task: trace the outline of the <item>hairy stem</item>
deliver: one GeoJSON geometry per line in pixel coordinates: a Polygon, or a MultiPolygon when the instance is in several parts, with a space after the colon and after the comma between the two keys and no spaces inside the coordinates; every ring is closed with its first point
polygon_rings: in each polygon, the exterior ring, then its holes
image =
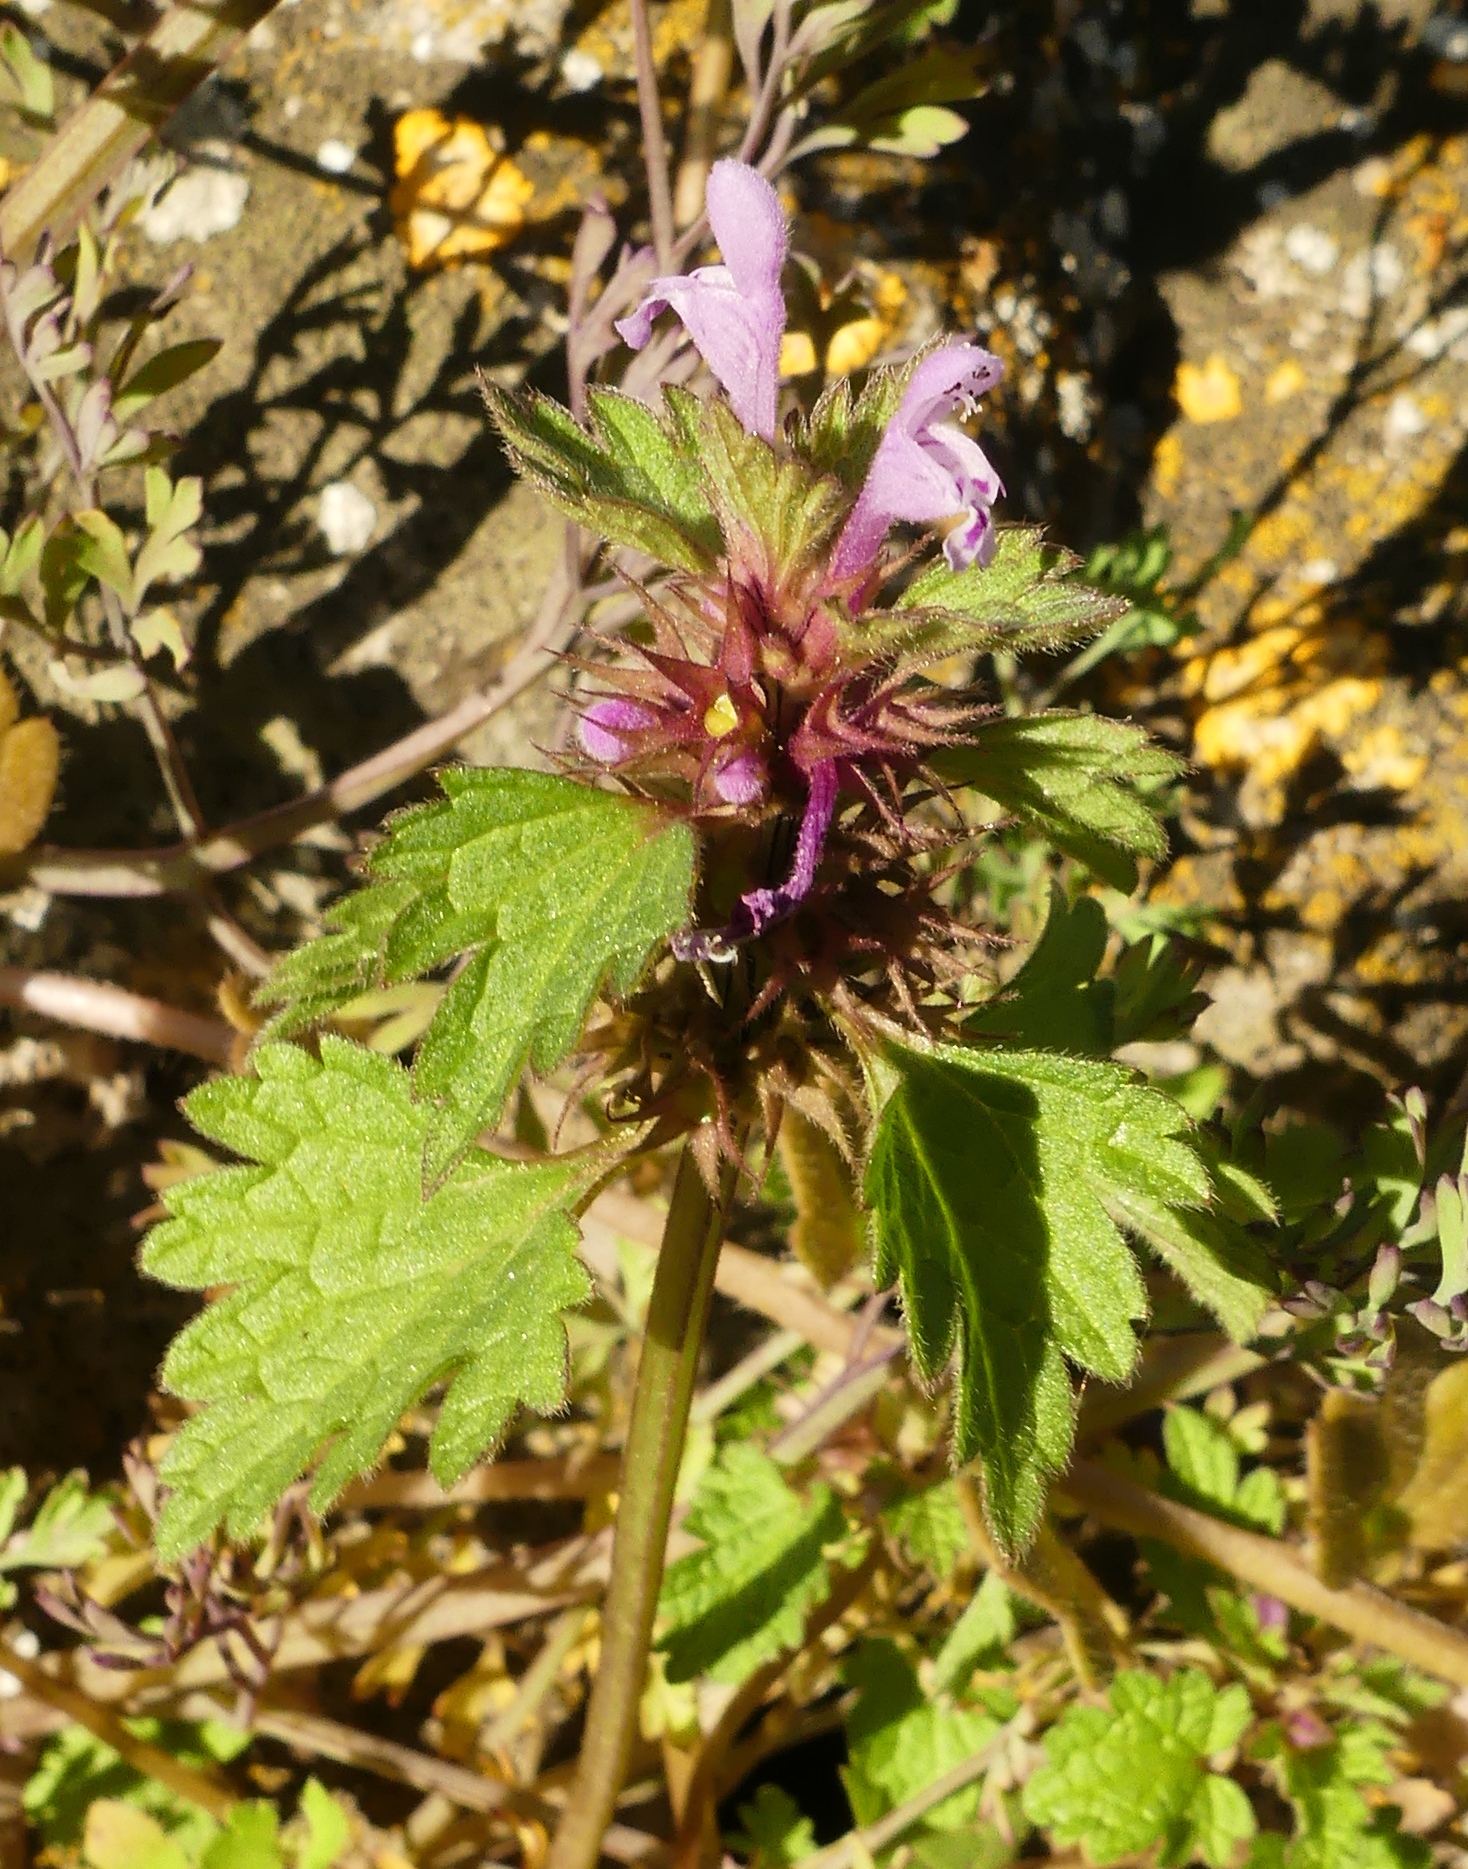
{"type": "Polygon", "coordinates": [[[625,1773],[635,1735],[676,1484],[724,1226],[737,1172],[731,1164],[722,1166],[717,1199],[709,1195],[690,1145],[685,1147],[678,1166],[652,1292],[624,1456],[611,1579],[604,1607],[602,1656],[590,1699],[577,1777],[545,1869],[594,1869],[625,1773]]]}
{"type": "Polygon", "coordinates": [[[673,204],[659,90],[653,57],[648,0],[632,0],[638,102],[643,136],[643,153],[648,184],[653,243],[660,273],[669,272],[673,258],[674,232],[673,204]]]}
{"type": "Polygon", "coordinates": [[[1155,1538],[1226,1571],[1258,1591],[1276,1597],[1303,1614],[1331,1624],[1354,1639],[1380,1648],[1435,1676],[1468,1687],[1468,1636],[1361,1583],[1338,1589],[1326,1586],[1284,1542],[1229,1525],[1194,1509],[1167,1500],[1098,1464],[1080,1461],[1060,1481],[1060,1491],[1105,1523],[1139,1537],[1155,1538]]]}

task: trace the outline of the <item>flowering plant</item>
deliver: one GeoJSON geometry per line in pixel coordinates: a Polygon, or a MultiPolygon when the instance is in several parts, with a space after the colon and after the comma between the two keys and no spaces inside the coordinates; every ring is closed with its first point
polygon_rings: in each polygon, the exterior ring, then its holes
{"type": "MultiPolygon", "coordinates": [[[[627,1439],[618,1542],[577,1792],[555,1844],[554,1869],[593,1862],[628,1759],[708,1302],[736,1184],[777,1146],[843,1180],[869,1212],[876,1288],[900,1293],[914,1370],[930,1384],[953,1370],[953,1455],[980,1471],[988,1533],[999,1550],[1023,1550],[1072,1443],[1072,1369],[1125,1380],[1148,1301],[1129,1239],[1147,1243],[1236,1334],[1250,1331],[1265,1299],[1209,1157],[1181,1109],[1105,1055],[1189,1001],[1190,982],[1163,968],[1087,1057],[1057,1049],[1042,982],[1023,971],[996,997],[989,930],[957,883],[999,812],[1032,825],[1087,869],[1125,888],[1163,844],[1153,801],[1178,764],[1134,727],[1074,713],[1012,719],[950,672],[987,652],[1051,649],[1093,634],[1116,612],[1034,528],[995,526],[1000,481],[966,424],[1002,369],[984,349],[950,338],[780,419],[784,211],[758,171],[729,160],[713,167],[707,201],[720,263],[653,278],[617,330],[635,352],[670,312],[715,380],[712,393],[589,388],[584,422],[545,396],[484,390],[514,463],[572,520],[616,550],[638,623],[578,666],[576,745],[558,772],[447,771],[444,801],[399,816],[368,860],[369,886],[337,907],[334,930],[278,965],[263,993],[278,1011],[248,1078],[218,1080],[191,1099],[197,1126],[260,1164],[171,1189],[145,1262],[170,1282],[232,1286],[173,1346],[164,1378],[201,1404],[164,1462],[163,1548],[182,1551],[224,1515],[240,1534],[309,1465],[318,1509],[376,1456],[396,1417],[432,1381],[457,1370],[432,1439],[433,1471],[449,1483],[500,1437],[517,1406],[554,1407],[565,1383],[562,1311],[587,1295],[572,1219],[607,1179],[660,1149],[681,1148],[627,1439]],[[602,1135],[586,1147],[514,1164],[483,1147],[526,1069],[544,1075],[576,1053],[581,1093],[596,1088],[602,1135]],[[451,965],[409,1075],[336,1036],[306,1052],[289,1035],[451,965]]],[[[1057,900],[1047,941],[1094,943],[1090,919],[1057,900]]]]}

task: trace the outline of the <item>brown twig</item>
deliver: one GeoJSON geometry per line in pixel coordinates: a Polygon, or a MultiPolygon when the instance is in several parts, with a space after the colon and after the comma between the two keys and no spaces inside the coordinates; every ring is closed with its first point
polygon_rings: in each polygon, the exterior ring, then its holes
{"type": "Polygon", "coordinates": [[[63,1714],[117,1752],[129,1766],[225,1823],[236,1805],[235,1795],[213,1778],[179,1760],[171,1754],[135,1736],[115,1713],[101,1706],[78,1689],[54,1678],[37,1662],[22,1656],[0,1639],[0,1669],[18,1678],[26,1693],[63,1714]]]}
{"type": "Polygon", "coordinates": [[[581,592],[569,589],[565,567],[558,561],[539,620],[494,683],[303,797],[234,822],[198,843],[186,842],[137,851],[71,851],[45,846],[0,864],[0,880],[9,886],[26,879],[55,896],[146,897],[191,891],[204,879],[238,870],[264,851],[295,841],[316,827],[374,803],[448,753],[463,738],[509,704],[549,670],[579,624],[581,592]]]}
{"type": "Polygon", "coordinates": [[[500,1461],[476,1469],[450,1489],[441,1489],[430,1473],[386,1471],[352,1485],[343,1495],[337,1508],[342,1511],[378,1508],[437,1508],[454,1504],[514,1500],[560,1500],[585,1498],[614,1488],[620,1464],[616,1454],[600,1454],[583,1459],[567,1456],[553,1459],[500,1461]]]}
{"type": "Polygon", "coordinates": [[[0,967],[0,1005],[33,1012],[67,1026],[178,1051],[226,1068],[233,1062],[239,1037],[226,1022],[182,1010],[103,982],[59,973],[35,971],[16,967],[0,967]]]}
{"type": "Polygon", "coordinates": [[[1384,1650],[1438,1678],[1468,1687],[1468,1635],[1359,1582],[1339,1590],[1324,1585],[1286,1543],[1229,1525],[1195,1509],[1167,1500],[1098,1464],[1081,1461],[1058,1483],[1061,1492],[1103,1522],[1138,1537],[1157,1539],[1228,1572],[1256,1590],[1275,1597],[1308,1616],[1327,1622],[1352,1638],[1384,1650]]]}
{"type": "Polygon", "coordinates": [[[643,137],[643,154],[648,186],[653,242],[660,273],[669,272],[673,258],[674,230],[673,207],[659,90],[653,54],[648,0],[631,0],[638,103],[643,137]]]}
{"type": "Polygon", "coordinates": [[[686,140],[674,187],[673,210],[675,223],[680,230],[691,226],[703,212],[705,186],[716,149],[720,108],[732,74],[734,51],[732,0],[708,0],[707,17],[694,59],[688,99],[686,140]]]}

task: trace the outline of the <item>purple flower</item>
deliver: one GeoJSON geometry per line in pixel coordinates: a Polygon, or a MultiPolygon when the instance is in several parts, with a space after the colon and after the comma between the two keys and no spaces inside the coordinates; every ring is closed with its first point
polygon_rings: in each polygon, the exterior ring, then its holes
{"type": "Polygon", "coordinates": [[[900,405],[885,432],[832,558],[832,579],[842,583],[870,568],[893,522],[932,523],[958,514],[960,521],[947,535],[943,551],[955,571],[976,561],[986,565],[993,552],[992,504],[1003,492],[1003,485],[979,445],[950,418],[999,382],[1004,366],[998,358],[974,344],[954,341],[931,353],[913,371],[900,405]]]}
{"type": "Polygon", "coordinates": [[[828,759],[813,766],[809,774],[809,789],[788,881],[776,888],[762,887],[742,895],[727,926],[720,930],[688,931],[672,938],[673,952],[681,960],[729,961],[739,944],[757,937],[792,914],[810,894],[832,822],[838,791],[837,762],[828,759]]]}
{"type": "Polygon", "coordinates": [[[746,430],[772,440],[775,433],[781,341],[787,316],[779,282],[787,250],[786,221],[774,188],[754,167],[729,159],[714,163],[705,189],[708,217],[724,263],[697,268],[688,274],[655,278],[638,308],[615,326],[628,346],[639,351],[649,342],[655,318],[668,307],[678,315],[746,430]]]}
{"type": "Polygon", "coordinates": [[[577,722],[577,734],[583,749],[589,757],[603,764],[614,764],[628,757],[633,745],[630,736],[657,725],[658,717],[652,709],[633,700],[617,697],[606,697],[593,702],[577,722]]]}

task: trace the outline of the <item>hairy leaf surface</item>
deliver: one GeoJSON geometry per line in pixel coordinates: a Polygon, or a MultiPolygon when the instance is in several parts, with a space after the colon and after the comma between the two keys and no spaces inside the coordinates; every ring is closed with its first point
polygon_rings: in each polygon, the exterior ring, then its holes
{"type": "Polygon", "coordinates": [[[1156,809],[1139,791],[1172,782],[1182,771],[1181,761],[1152,741],[1141,727],[1095,715],[1056,712],[984,723],[964,744],[938,750],[931,763],[942,778],[954,786],[971,786],[1037,829],[1062,851],[1077,858],[1100,877],[1128,894],[1137,884],[1135,857],[1161,858],[1167,847],[1156,809]]]}
{"type": "Polygon", "coordinates": [[[496,1122],[524,1066],[551,1070],[577,1042],[591,1002],[606,981],[620,994],[633,986],[653,946],[686,917],[693,876],[693,834],[651,805],[558,777],[524,770],[462,768],[440,775],[447,800],[402,813],[369,861],[377,883],[337,908],[334,930],[287,958],[267,983],[262,997],[293,1002],[275,1029],[290,1029],[339,1009],[370,988],[412,980],[467,951],[473,955],[444,996],[420,1047],[414,1070],[414,1092],[440,1105],[425,1136],[429,1177],[442,1173],[481,1129],[496,1122]]]}
{"type": "Polygon", "coordinates": [[[489,410],[515,466],[557,508],[615,544],[633,547],[670,566],[693,572],[710,569],[721,544],[718,523],[706,495],[696,460],[647,405],[608,389],[590,392],[590,429],[581,427],[567,409],[540,393],[512,394],[484,381],[482,387],[489,410]]]}
{"type": "Polygon", "coordinates": [[[1064,550],[1046,544],[1038,527],[1001,527],[991,564],[953,571],[940,556],[921,571],[899,598],[895,610],[870,614],[858,627],[862,644],[890,646],[913,658],[930,659],[1002,649],[1013,653],[1060,648],[1095,635],[1104,625],[1126,611],[1126,604],[1072,577],[1078,561],[1064,550]]]}
{"type": "Polygon", "coordinates": [[[455,1371],[430,1447],[430,1466],[449,1485],[500,1437],[517,1405],[553,1409],[564,1399],[566,1348],[561,1312],[589,1294],[568,1210],[582,1189],[584,1167],[515,1164],[475,1151],[425,1200],[419,1166],[430,1112],[411,1100],[408,1077],[395,1063],[329,1036],[318,1060],[291,1045],[266,1045],[255,1056],[259,1076],[216,1078],[193,1093],[185,1109],[200,1132],[252,1162],[181,1181],[163,1195],[172,1217],[152,1230],[142,1260],[150,1274],[183,1290],[230,1286],[173,1342],[162,1373],[171,1392],[208,1404],[184,1425],[163,1463],[162,1478],[171,1489],[157,1535],[163,1554],[180,1554],[223,1521],[243,1537],[324,1448],[311,1495],[315,1509],[324,1511],[349,1478],[371,1467],[404,1410],[455,1371]]]}
{"type": "Polygon", "coordinates": [[[1207,1758],[1237,1743],[1252,1716],[1247,1691],[1237,1683],[1218,1692],[1204,1674],[1186,1669],[1167,1681],[1134,1670],[1117,1675],[1110,1690],[1110,1711],[1090,1706],[1070,1706],[1045,1739],[1046,1764],[1028,1781],[1024,1796],[1025,1813],[1061,1844],[1082,1843],[1094,1863],[1112,1862],[1160,1844],[1163,1864],[1202,1860],[1218,1869],[1228,1869],[1238,1843],[1252,1835],[1256,1826],[1248,1799],[1238,1784],[1207,1771],[1207,1758]]]}
{"type": "Polygon", "coordinates": [[[720,1681],[737,1683],[765,1661],[800,1642],[807,1612],[827,1597],[830,1582],[823,1548],[842,1538],[844,1519],[834,1495],[823,1484],[814,1487],[807,1502],[791,1488],[773,1461],[753,1447],[737,1443],[726,1447],[702,1482],[685,1525],[704,1542],[704,1549],[684,1556],[667,1569],[659,1602],[659,1615],[667,1624],[659,1645],[667,1654],[667,1678],[675,1683],[705,1672],[720,1681]]]}
{"type": "Polygon", "coordinates": [[[946,1047],[924,1053],[893,1047],[891,1056],[900,1078],[879,1119],[867,1179],[867,1199],[875,1214],[878,1285],[900,1281],[914,1358],[923,1376],[934,1380],[956,1354],[955,1451],[960,1462],[983,1456],[987,1507],[995,1534],[1010,1549],[1024,1545],[1038,1519],[1047,1477],[1065,1464],[1072,1438],[1073,1402],[1065,1358],[1113,1383],[1125,1380],[1137,1355],[1133,1323],[1146,1315],[1145,1289],[1114,1212],[1119,1194],[1132,1191],[1169,1208],[1203,1204],[1210,1196],[1206,1172],[1184,1138],[1188,1119],[1173,1101],[1139,1085],[1118,1065],[1039,1052],[972,1051],[946,1047]]]}
{"type": "MultiPolygon", "coordinates": [[[[859,1824],[873,1823],[978,1751],[1000,1733],[999,1723],[986,1713],[947,1709],[926,1696],[913,1667],[894,1642],[883,1639],[863,1643],[843,1669],[848,1684],[858,1690],[857,1704],[847,1718],[846,1731],[850,1762],[843,1775],[853,1811],[859,1824]]],[[[969,1823],[977,1813],[983,1786],[977,1782],[936,1805],[922,1821],[925,1830],[944,1831],[969,1823]]]]}

